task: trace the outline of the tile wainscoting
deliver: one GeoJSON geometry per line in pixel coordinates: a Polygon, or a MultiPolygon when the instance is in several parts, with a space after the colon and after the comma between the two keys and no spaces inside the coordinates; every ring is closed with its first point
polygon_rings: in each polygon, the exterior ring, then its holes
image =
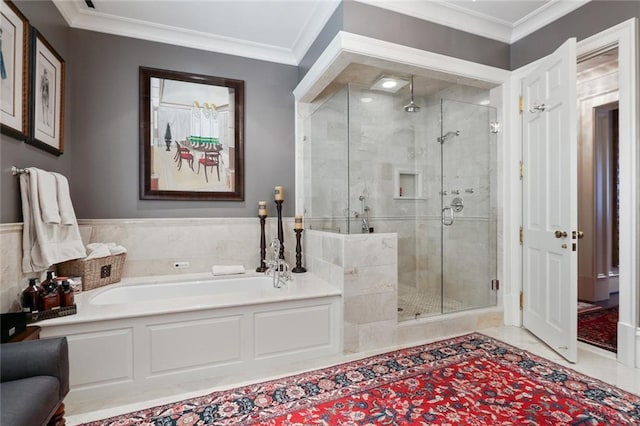
{"type": "MultiPolygon", "coordinates": [[[[178,219],[114,219],[78,220],[84,244],[95,242],[115,242],[127,248],[128,252],[122,277],[132,277],[211,272],[212,265],[243,265],[247,271],[255,270],[260,261],[260,233],[259,220],[255,218],[182,218],[178,219]],[[174,269],[172,264],[177,261],[190,263],[188,268],[174,269]]],[[[0,224],[0,312],[15,311],[19,309],[19,295],[31,277],[43,278],[44,273],[23,274],[21,267],[22,257],[22,223],[0,224]]],[[[290,265],[295,266],[295,235],[293,231],[293,218],[284,218],[285,259],[290,265]]],[[[267,243],[277,236],[277,219],[268,217],[265,229],[267,243]]]]}

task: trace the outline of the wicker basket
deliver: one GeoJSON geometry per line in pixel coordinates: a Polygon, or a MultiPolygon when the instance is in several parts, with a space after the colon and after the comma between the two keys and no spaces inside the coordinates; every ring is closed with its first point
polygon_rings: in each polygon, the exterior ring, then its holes
{"type": "Polygon", "coordinates": [[[71,277],[78,276],[82,277],[82,289],[85,291],[97,288],[120,281],[126,256],[126,253],[87,260],[81,259],[69,261],[58,264],[58,275],[71,277]]]}

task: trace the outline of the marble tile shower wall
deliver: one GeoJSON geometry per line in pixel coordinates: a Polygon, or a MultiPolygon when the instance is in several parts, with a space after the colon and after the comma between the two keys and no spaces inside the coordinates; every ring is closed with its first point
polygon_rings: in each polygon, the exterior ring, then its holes
{"type": "MultiPolygon", "coordinates": [[[[116,242],[127,248],[128,252],[122,277],[132,277],[211,272],[212,265],[231,265],[242,264],[248,272],[259,266],[259,222],[257,218],[229,218],[191,219],[104,220],[79,220],[80,229],[85,243],[96,242],[116,242]],[[172,265],[176,261],[190,262],[190,268],[174,269],[172,265]]],[[[0,229],[0,251],[2,262],[0,266],[0,307],[2,312],[18,310],[18,296],[26,284],[28,278],[43,274],[23,274],[21,268],[22,224],[1,224],[0,229]]],[[[295,264],[295,237],[292,218],[284,218],[285,258],[289,264],[295,264]]],[[[268,217],[265,229],[267,241],[277,236],[276,220],[268,217]]]]}

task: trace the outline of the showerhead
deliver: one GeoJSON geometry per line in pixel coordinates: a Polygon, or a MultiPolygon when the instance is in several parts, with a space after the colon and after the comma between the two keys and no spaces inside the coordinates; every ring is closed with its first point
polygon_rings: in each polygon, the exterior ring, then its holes
{"type": "Polygon", "coordinates": [[[420,108],[418,105],[416,105],[412,100],[409,105],[404,106],[404,108],[405,112],[414,113],[419,112],[420,108]]]}
{"type": "Polygon", "coordinates": [[[413,74],[410,78],[410,103],[404,106],[404,110],[405,112],[414,113],[419,112],[420,108],[419,106],[414,103],[413,74]]]}
{"type": "Polygon", "coordinates": [[[451,138],[455,136],[459,136],[460,135],[460,131],[458,130],[454,131],[450,131],[445,134],[442,136],[437,138],[437,141],[442,144],[451,138]]]}

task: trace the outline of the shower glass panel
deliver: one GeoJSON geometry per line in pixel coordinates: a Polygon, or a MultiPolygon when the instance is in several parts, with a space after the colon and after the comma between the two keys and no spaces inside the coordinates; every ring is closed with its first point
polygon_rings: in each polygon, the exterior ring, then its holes
{"type": "Polygon", "coordinates": [[[478,104],[490,98],[488,89],[452,84],[440,84],[435,91],[423,92],[433,82],[417,80],[424,90],[415,97],[416,108],[410,113],[405,108],[411,98],[407,89],[389,94],[366,86],[349,83],[306,106],[304,125],[304,198],[305,222],[310,229],[350,234],[396,233],[398,240],[397,265],[398,321],[406,321],[463,310],[496,305],[497,292],[491,288],[491,281],[497,277],[496,135],[490,131],[492,122],[496,122],[496,108],[478,104]]]}
{"type": "Polygon", "coordinates": [[[496,134],[490,131],[492,124],[496,122],[497,110],[493,107],[441,99],[441,135],[438,139],[441,151],[441,168],[442,174],[440,196],[442,217],[441,221],[442,305],[443,313],[495,305],[497,294],[491,287],[491,281],[497,277],[497,253],[496,158],[496,134]]]}
{"type": "Polygon", "coordinates": [[[304,146],[304,168],[305,222],[309,228],[314,229],[342,233],[349,233],[348,201],[349,197],[348,176],[349,169],[348,156],[348,88],[345,87],[330,97],[309,105],[310,120],[305,121],[305,133],[307,140],[304,146]]]}

